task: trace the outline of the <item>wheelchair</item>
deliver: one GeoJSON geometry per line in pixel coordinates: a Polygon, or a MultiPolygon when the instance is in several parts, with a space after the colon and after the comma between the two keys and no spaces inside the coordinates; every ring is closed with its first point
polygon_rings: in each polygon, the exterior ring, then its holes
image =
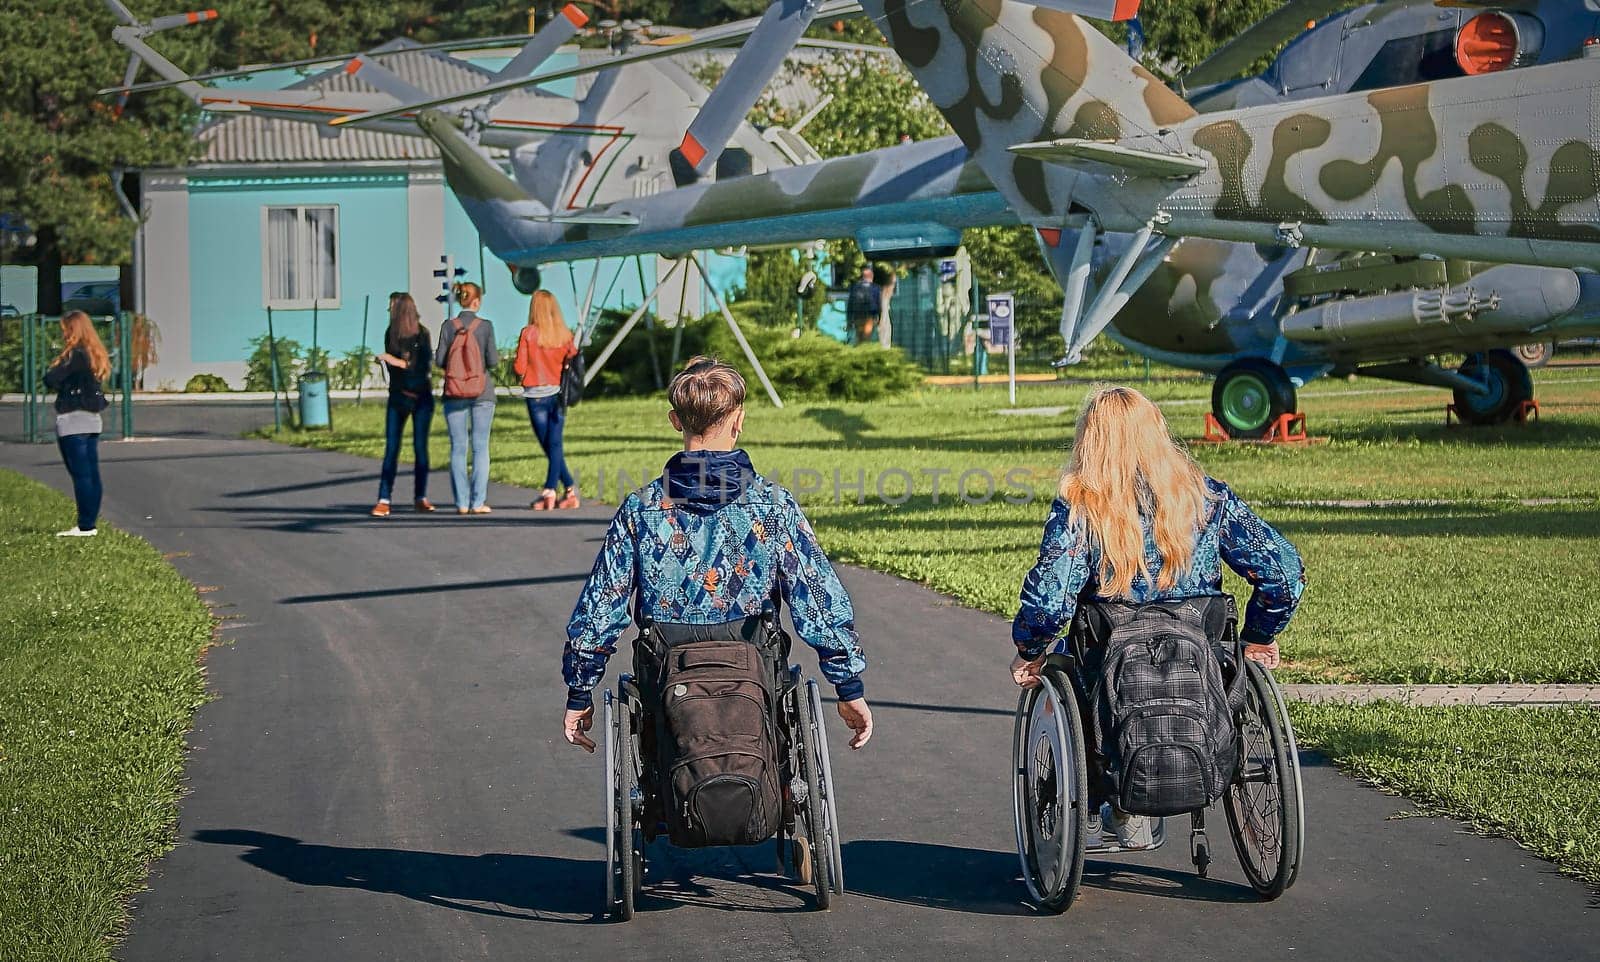
{"type": "MultiPolygon", "coordinates": [[[[1013,794],[1016,841],[1024,882],[1036,905],[1059,914],[1071,906],[1083,877],[1085,855],[1123,851],[1087,837],[1094,803],[1090,791],[1091,766],[1084,722],[1093,710],[1085,635],[1077,621],[1068,639],[1068,653],[1049,655],[1040,672],[1041,685],[1022,692],[1016,714],[1013,744],[1013,794]]],[[[1220,798],[1238,861],[1250,886],[1264,901],[1278,898],[1295,882],[1303,858],[1305,817],[1298,749],[1283,695],[1269,670],[1246,658],[1230,620],[1224,643],[1233,653],[1232,665],[1224,665],[1224,678],[1230,685],[1238,683],[1237,672],[1244,672],[1242,706],[1235,715],[1238,761],[1232,780],[1220,798]]],[[[1203,808],[1190,813],[1190,856],[1199,877],[1206,878],[1212,858],[1203,808]]],[[[1165,840],[1164,818],[1153,818],[1155,830],[1153,850],[1165,840]]]]}
{"type": "MultiPolygon", "coordinates": [[[[781,773],[782,810],[774,836],[778,869],[814,891],[814,907],[825,911],[844,891],[841,839],[820,688],[815,679],[805,679],[799,666],[786,665],[789,651],[788,636],[778,631],[782,646],[774,653],[774,692],[781,773]]],[[[645,848],[666,832],[661,816],[663,800],[671,797],[648,741],[656,723],[638,673],[621,676],[615,690],[603,694],[601,715],[605,769],[606,852],[605,913],[623,921],[632,920],[644,888],[646,872],[645,848]]],[[[643,636],[635,641],[635,669],[639,672],[643,636]]]]}

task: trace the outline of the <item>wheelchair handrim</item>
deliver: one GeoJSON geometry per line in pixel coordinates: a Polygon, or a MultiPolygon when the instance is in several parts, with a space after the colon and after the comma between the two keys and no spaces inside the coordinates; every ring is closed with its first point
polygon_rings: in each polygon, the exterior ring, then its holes
{"type": "Polygon", "coordinates": [[[1024,692],[1019,700],[1013,747],[1013,796],[1016,837],[1023,878],[1031,896],[1039,903],[1054,903],[1071,887],[1081,846],[1077,807],[1081,800],[1073,798],[1078,782],[1077,762],[1063,716],[1064,707],[1052,686],[1046,683],[1024,692]],[[1045,878],[1046,868],[1038,846],[1036,804],[1031,788],[1037,778],[1040,748],[1048,748],[1054,786],[1054,818],[1056,839],[1053,845],[1052,879],[1045,878]],[[1042,719],[1036,712],[1041,697],[1047,704],[1042,719]]]}
{"type": "Polygon", "coordinates": [[[1273,696],[1279,716],[1282,720],[1287,743],[1288,757],[1294,781],[1297,823],[1295,858],[1290,868],[1290,875],[1286,885],[1293,883],[1305,858],[1305,829],[1304,794],[1296,735],[1281,688],[1270,672],[1263,668],[1261,674],[1266,682],[1265,686],[1273,696]]]}
{"type": "Polygon", "coordinates": [[[1254,710],[1245,714],[1249,722],[1241,732],[1240,774],[1228,790],[1225,809],[1241,866],[1258,892],[1268,898],[1275,898],[1293,883],[1303,858],[1304,816],[1299,767],[1290,721],[1270,672],[1249,661],[1246,698],[1254,710]],[[1252,761],[1259,762],[1266,778],[1259,781],[1250,777],[1252,761]],[[1252,786],[1269,786],[1267,795],[1252,786]],[[1292,799],[1284,797],[1286,790],[1294,795],[1292,799]]]}
{"type": "Polygon", "coordinates": [[[832,855],[832,876],[830,880],[834,891],[842,894],[845,888],[842,864],[842,841],[836,806],[835,785],[826,733],[826,722],[818,683],[812,679],[807,681],[808,695],[815,724],[815,744],[819,762],[820,788],[825,804],[823,811],[832,855]]]}
{"type": "Polygon", "coordinates": [[[603,695],[602,718],[605,756],[603,804],[606,815],[606,881],[605,886],[606,906],[608,913],[617,903],[616,879],[617,871],[617,830],[618,808],[616,801],[617,789],[617,734],[615,728],[615,713],[612,693],[608,690],[603,695]]]}

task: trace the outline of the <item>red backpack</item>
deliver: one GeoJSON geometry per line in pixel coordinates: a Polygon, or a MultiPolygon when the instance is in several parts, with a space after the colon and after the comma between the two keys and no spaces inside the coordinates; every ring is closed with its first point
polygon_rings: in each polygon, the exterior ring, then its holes
{"type": "Polygon", "coordinates": [[[480,320],[474,316],[470,324],[464,324],[459,316],[452,320],[454,335],[446,354],[443,391],[445,398],[475,398],[482,394],[487,384],[487,377],[483,354],[476,341],[474,334],[480,320]]]}

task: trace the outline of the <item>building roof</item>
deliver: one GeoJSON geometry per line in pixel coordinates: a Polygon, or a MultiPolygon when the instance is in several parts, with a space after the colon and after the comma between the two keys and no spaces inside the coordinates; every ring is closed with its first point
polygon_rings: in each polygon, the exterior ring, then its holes
{"type": "MultiPolygon", "coordinates": [[[[245,164],[438,160],[439,152],[427,138],[354,128],[344,129],[329,137],[333,129],[314,124],[252,114],[222,115],[204,125],[197,135],[206,148],[198,164],[245,164]]],[[[488,81],[493,72],[440,51],[412,51],[382,58],[381,64],[412,85],[426,91],[443,94],[468,91],[488,81]]],[[[376,88],[347,73],[342,64],[285,88],[294,90],[315,88],[329,91],[378,92],[376,88]]],[[[398,39],[374,49],[379,52],[406,49],[417,45],[412,40],[398,39]]],[[[512,98],[532,95],[513,93],[512,98]]]]}
{"type": "MultiPolygon", "coordinates": [[[[432,142],[423,137],[348,127],[329,137],[333,129],[318,125],[247,113],[219,115],[201,127],[197,136],[207,149],[195,163],[209,165],[246,165],[292,163],[344,163],[437,161],[440,155],[432,142]]],[[[488,81],[493,72],[468,61],[441,51],[417,50],[384,57],[381,63],[411,85],[430,92],[447,93],[470,90],[488,81]]],[[[786,108],[807,109],[821,96],[800,70],[780,71],[769,94],[786,108]]],[[[342,64],[291,85],[287,89],[323,89],[328,91],[377,92],[375,88],[346,72],[342,64]]],[[[580,64],[597,63],[613,55],[602,49],[584,49],[577,51],[580,64]]],[[[715,60],[726,66],[738,52],[734,50],[703,51],[700,58],[715,60]]],[[[405,50],[418,44],[408,39],[398,39],[377,47],[376,51],[405,50]]],[[[592,76],[576,77],[576,94],[581,97],[592,83],[592,76]]],[[[816,51],[795,51],[790,56],[801,60],[819,56],[816,51]]],[[[536,95],[516,92],[509,95],[509,100],[536,95]]],[[[508,58],[516,51],[503,51],[508,58]]]]}

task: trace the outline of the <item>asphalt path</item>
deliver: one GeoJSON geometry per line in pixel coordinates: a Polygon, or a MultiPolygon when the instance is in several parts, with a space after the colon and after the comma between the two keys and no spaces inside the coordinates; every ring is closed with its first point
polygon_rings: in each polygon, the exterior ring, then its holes
{"type": "MultiPolygon", "coordinates": [[[[1508,842],[1478,837],[1451,820],[1403,816],[1412,806],[1341,776],[1315,756],[1306,758],[1308,850],[1298,885],[1277,903],[1261,904],[1243,884],[1219,813],[1213,820],[1213,879],[1193,875],[1181,830],[1160,853],[1090,861],[1082,897],[1065,917],[1041,916],[1025,905],[1012,844],[1008,766],[1013,702],[1006,623],[914,585],[872,572],[845,569],[871,665],[867,678],[878,730],[866,751],[849,753],[836,718],[832,730],[849,893],[830,913],[811,912],[806,895],[772,875],[771,847],[659,854],[638,919],[626,925],[600,918],[603,852],[600,762],[560,740],[562,628],[611,512],[604,506],[550,515],[525,511],[529,491],[494,485],[491,517],[418,516],[403,508],[384,522],[364,517],[376,487],[373,461],[258,442],[191,439],[105,444],[106,517],[166,551],[225,621],[207,666],[214,697],[197,715],[176,849],[153,867],[149,891],[136,897],[123,960],[740,959],[1485,959],[1600,959],[1594,894],[1508,842]]],[[[0,445],[0,463],[67,489],[53,446],[0,445]]],[[[448,501],[447,477],[435,474],[436,500],[448,501]]]]}

